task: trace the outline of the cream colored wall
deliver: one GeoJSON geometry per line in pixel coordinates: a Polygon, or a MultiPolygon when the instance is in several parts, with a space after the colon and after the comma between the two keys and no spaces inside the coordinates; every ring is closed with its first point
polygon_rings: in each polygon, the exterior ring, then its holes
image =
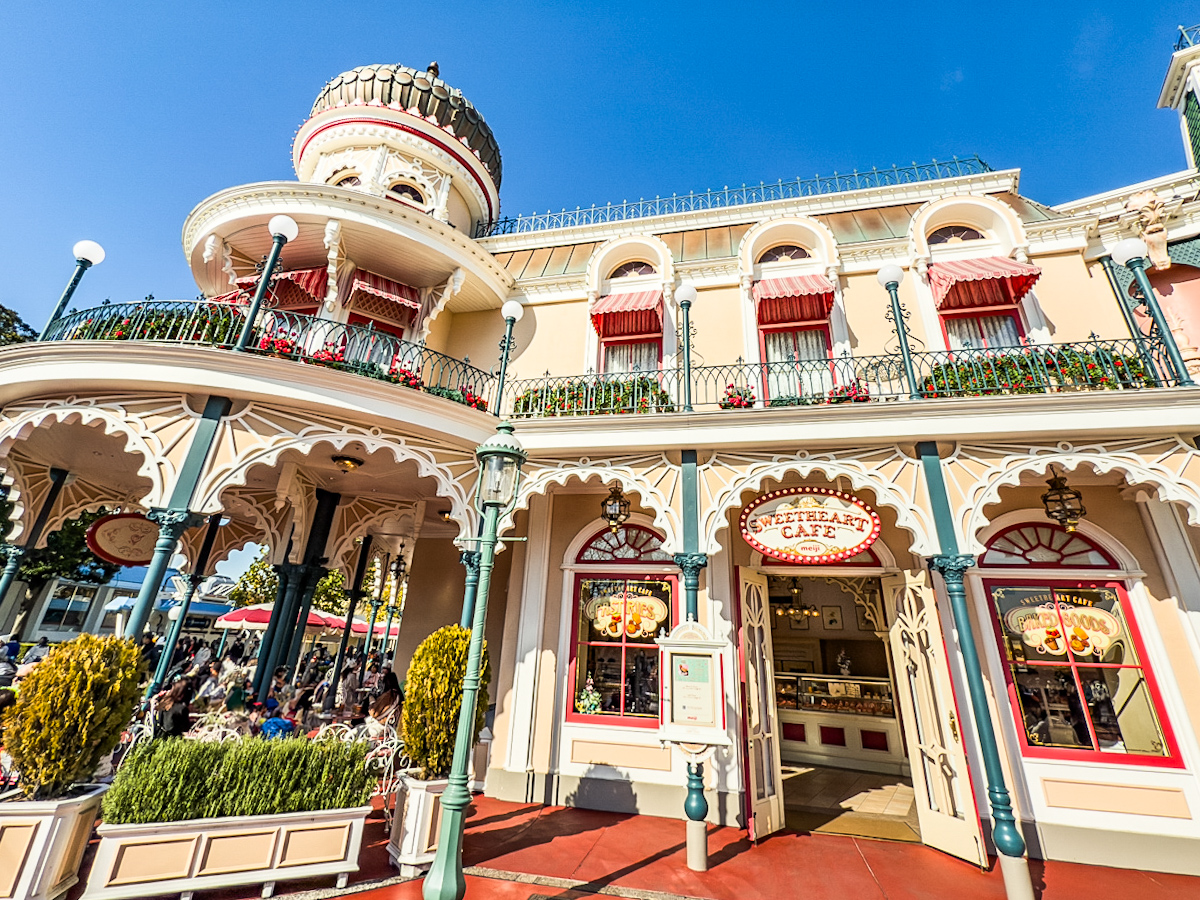
{"type": "Polygon", "coordinates": [[[1043,313],[1050,324],[1051,342],[1058,343],[1085,340],[1093,332],[1105,339],[1129,338],[1129,333],[1103,269],[1098,263],[1088,266],[1078,252],[1052,256],[1040,256],[1030,261],[1042,269],[1042,274],[1034,289],[1043,313]]]}
{"type": "Polygon", "coordinates": [[[426,346],[430,349],[442,353],[448,353],[449,340],[454,327],[455,313],[444,311],[434,320],[426,341],[426,346]]]}
{"type": "Polygon", "coordinates": [[[458,190],[452,187],[447,200],[447,213],[449,221],[458,231],[469,237],[473,237],[473,220],[467,203],[458,190]]]}
{"type": "Polygon", "coordinates": [[[446,341],[446,354],[459,359],[469,357],[472,365],[486,371],[498,363],[499,357],[498,344],[503,335],[504,323],[498,310],[485,310],[480,311],[456,313],[446,341]]]}
{"type": "Polygon", "coordinates": [[[743,302],[741,289],[735,286],[700,290],[690,312],[691,321],[696,330],[694,345],[696,353],[705,365],[725,365],[734,363],[739,357],[745,357],[746,351],[742,308],[743,302]]]}
{"type": "Polygon", "coordinates": [[[527,306],[523,317],[514,328],[516,350],[510,362],[509,378],[521,379],[540,377],[548,370],[553,375],[578,375],[595,365],[594,361],[585,362],[585,349],[588,332],[592,327],[588,319],[586,299],[571,302],[551,303],[527,306]]]}
{"type": "MultiPolygon", "coordinates": [[[[418,541],[413,557],[404,617],[397,645],[397,676],[404,680],[412,653],[427,636],[447,624],[458,624],[461,616],[465,576],[465,571],[459,561],[460,552],[451,539],[422,538],[418,541]]],[[[511,554],[506,552],[498,555],[489,593],[489,605],[485,635],[491,664],[493,681],[489,691],[490,703],[497,698],[497,668],[502,657],[508,578],[511,554]]]]}

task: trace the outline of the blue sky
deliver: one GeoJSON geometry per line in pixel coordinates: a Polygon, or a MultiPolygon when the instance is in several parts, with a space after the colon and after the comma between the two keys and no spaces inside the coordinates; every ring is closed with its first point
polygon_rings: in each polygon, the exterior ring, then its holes
{"type": "Polygon", "coordinates": [[[197,292],[180,250],[181,221],[202,198],[233,184],[292,177],[289,142],[326,80],[349,68],[375,62],[440,63],[442,76],[472,100],[492,126],[504,156],[503,212],[521,213],[977,153],[995,167],[1021,167],[1023,194],[1053,204],[1184,168],[1176,115],[1154,108],[1178,26],[1200,23],[1200,4],[1180,2],[959,4],[931,3],[485,3],[313,2],[101,3],[6,1],[0,9],[0,74],[6,85],[0,145],[0,300],[40,329],[72,270],[71,244],[86,237],[104,244],[109,258],[85,277],[75,303],[192,297],[197,292]]]}
{"type": "Polygon", "coordinates": [[[291,176],[290,140],[327,78],[360,64],[395,61],[422,67],[437,58],[444,78],[464,91],[492,125],[504,156],[503,210],[513,214],[759,181],[977,153],[996,167],[1021,166],[1023,192],[1051,204],[1178,170],[1184,162],[1175,116],[1154,108],[1178,25],[1200,23],[1200,3],[838,4],[795,3],[437,3],[416,7],[400,3],[37,3],[8,0],[0,11],[0,71],[6,84],[0,162],[4,216],[0,217],[0,300],[40,327],[71,272],[71,244],[85,236],[103,243],[109,258],[84,278],[76,304],[195,295],[178,238],[183,218],[198,201],[229,185],[291,176]]]}

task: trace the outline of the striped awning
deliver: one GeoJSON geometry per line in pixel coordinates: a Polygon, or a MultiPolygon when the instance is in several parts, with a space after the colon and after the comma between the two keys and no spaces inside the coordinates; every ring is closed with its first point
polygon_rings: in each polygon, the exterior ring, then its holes
{"type": "Polygon", "coordinates": [[[982,258],[936,262],[929,267],[929,281],[938,310],[954,310],[1013,305],[1028,293],[1041,275],[1040,268],[1004,257],[993,256],[982,258]]]}
{"type": "MultiPolygon", "coordinates": [[[[327,268],[323,267],[299,269],[277,273],[273,278],[273,292],[277,308],[285,309],[300,306],[310,306],[323,302],[326,293],[328,273],[327,268]]],[[[258,274],[237,279],[238,290],[225,293],[211,299],[221,302],[249,302],[259,281],[258,274]]]]}
{"type": "Polygon", "coordinates": [[[758,323],[762,325],[774,325],[827,320],[835,300],[835,287],[825,275],[811,274],[759,280],[753,285],[752,294],[755,304],[758,323]]]}
{"type": "Polygon", "coordinates": [[[373,273],[360,270],[355,274],[350,291],[344,299],[343,305],[361,315],[385,320],[403,326],[409,324],[421,307],[419,293],[417,289],[373,273]]]}
{"type": "Polygon", "coordinates": [[[663,316],[662,290],[618,293],[606,295],[597,300],[591,312],[591,320],[598,335],[602,338],[637,336],[661,333],[663,316]]]}

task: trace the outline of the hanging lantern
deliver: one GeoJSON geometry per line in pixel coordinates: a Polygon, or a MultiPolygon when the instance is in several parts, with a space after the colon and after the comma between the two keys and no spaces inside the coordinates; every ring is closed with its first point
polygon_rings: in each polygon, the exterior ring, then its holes
{"type": "Polygon", "coordinates": [[[614,534],[628,519],[630,514],[630,501],[624,497],[619,485],[614,485],[610,491],[610,495],[602,500],[601,506],[602,510],[602,517],[608,522],[610,529],[614,534]]]}
{"type": "Polygon", "coordinates": [[[1047,517],[1057,522],[1068,532],[1074,532],[1079,522],[1086,514],[1086,510],[1082,503],[1082,494],[1068,485],[1065,476],[1056,472],[1047,482],[1050,489],[1041,496],[1041,501],[1045,509],[1047,517]]]}

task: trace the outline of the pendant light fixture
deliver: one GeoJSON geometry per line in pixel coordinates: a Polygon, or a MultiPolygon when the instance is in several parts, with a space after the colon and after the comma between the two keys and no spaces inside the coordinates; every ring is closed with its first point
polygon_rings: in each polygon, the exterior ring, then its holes
{"type": "Polygon", "coordinates": [[[1087,513],[1082,501],[1082,493],[1069,486],[1064,475],[1058,472],[1051,467],[1052,476],[1047,482],[1050,489],[1041,495],[1041,501],[1045,509],[1047,517],[1061,525],[1067,533],[1074,532],[1079,522],[1087,513]]]}

